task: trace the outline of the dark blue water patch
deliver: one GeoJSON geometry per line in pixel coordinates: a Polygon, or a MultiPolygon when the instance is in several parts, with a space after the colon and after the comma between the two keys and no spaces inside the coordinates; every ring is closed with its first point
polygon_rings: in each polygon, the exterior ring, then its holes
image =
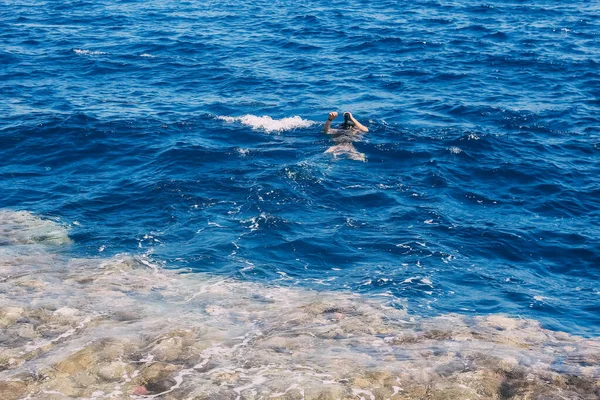
{"type": "Polygon", "coordinates": [[[533,5],[503,1],[492,4],[419,2],[315,2],[292,7],[252,2],[234,7],[222,2],[191,3],[122,2],[117,1],[10,4],[0,10],[0,96],[0,207],[29,210],[70,223],[76,254],[106,257],[120,252],[147,253],[170,268],[182,268],[271,283],[384,295],[397,305],[422,315],[450,312],[472,314],[503,313],[540,319],[546,327],[595,336],[600,325],[595,308],[598,294],[599,184],[598,24],[594,7],[584,2],[557,5],[546,1],[533,5]],[[352,111],[371,131],[352,144],[367,162],[323,154],[334,142],[320,131],[329,111],[352,111]],[[276,122],[299,115],[307,125],[282,124],[277,130],[219,117],[267,116],[276,122]]]}

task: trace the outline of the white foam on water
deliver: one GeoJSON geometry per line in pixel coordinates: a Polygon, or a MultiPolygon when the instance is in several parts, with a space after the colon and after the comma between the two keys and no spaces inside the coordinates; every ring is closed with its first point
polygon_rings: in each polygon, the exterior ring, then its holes
{"type": "Polygon", "coordinates": [[[318,122],[303,119],[299,116],[290,117],[279,119],[274,119],[269,116],[257,116],[249,114],[241,117],[222,116],[216,117],[219,119],[230,123],[237,122],[251,127],[257,130],[263,130],[267,132],[279,132],[291,130],[297,128],[303,128],[310,127],[318,122]]]}
{"type": "Polygon", "coordinates": [[[250,149],[242,148],[238,148],[237,151],[240,155],[244,157],[248,155],[250,153],[250,149]]]}
{"type": "Polygon", "coordinates": [[[106,52],[96,51],[89,50],[85,49],[73,49],[74,52],[79,55],[103,55],[107,54],[106,52]]]}

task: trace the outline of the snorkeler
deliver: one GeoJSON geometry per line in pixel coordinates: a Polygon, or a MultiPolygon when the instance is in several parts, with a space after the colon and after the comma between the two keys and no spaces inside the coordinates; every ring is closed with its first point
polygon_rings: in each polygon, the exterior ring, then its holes
{"type": "Polygon", "coordinates": [[[328,120],[325,124],[323,132],[330,135],[336,144],[327,149],[324,153],[330,153],[336,158],[340,157],[340,156],[355,160],[366,161],[366,158],[364,154],[357,151],[353,144],[353,142],[360,139],[360,133],[364,133],[368,132],[368,128],[363,125],[354,118],[350,112],[344,112],[344,123],[338,128],[331,128],[331,125],[334,119],[338,116],[338,112],[330,112],[328,118],[328,120]]]}
{"type": "MultiPolygon", "coordinates": [[[[363,125],[354,118],[350,112],[344,112],[344,123],[339,128],[354,133],[360,133],[360,132],[364,133],[368,132],[368,128],[363,125]]],[[[325,124],[324,129],[324,133],[329,133],[332,121],[338,116],[338,112],[329,112],[328,120],[325,124]]]]}

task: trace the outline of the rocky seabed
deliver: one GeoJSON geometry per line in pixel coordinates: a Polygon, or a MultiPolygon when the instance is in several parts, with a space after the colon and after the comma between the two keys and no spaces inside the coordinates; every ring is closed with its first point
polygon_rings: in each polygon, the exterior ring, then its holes
{"type": "Polygon", "coordinates": [[[321,292],[236,281],[203,274],[183,274],[156,266],[149,258],[122,255],[107,259],[83,259],[66,256],[70,242],[67,230],[58,223],[24,212],[0,211],[0,400],[119,399],[248,399],[403,399],[449,400],[454,399],[600,399],[600,341],[542,329],[537,322],[500,315],[470,318],[453,314],[420,319],[373,299],[350,293],[321,292]]]}

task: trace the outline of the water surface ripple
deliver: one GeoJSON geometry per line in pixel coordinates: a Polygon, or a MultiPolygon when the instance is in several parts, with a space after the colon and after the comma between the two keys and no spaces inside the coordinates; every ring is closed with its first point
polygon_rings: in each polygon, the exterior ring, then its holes
{"type": "Polygon", "coordinates": [[[390,302],[415,314],[432,315],[451,312],[472,315],[499,313],[538,319],[545,327],[588,336],[599,335],[600,263],[600,9],[597,2],[449,1],[224,1],[43,1],[15,2],[3,0],[0,13],[0,208],[31,211],[69,224],[75,251],[90,256],[108,256],[123,252],[148,255],[171,268],[185,268],[259,282],[387,296],[390,302]],[[366,163],[323,153],[333,142],[319,130],[331,110],[352,111],[371,131],[353,145],[366,156],[366,163]]]}

